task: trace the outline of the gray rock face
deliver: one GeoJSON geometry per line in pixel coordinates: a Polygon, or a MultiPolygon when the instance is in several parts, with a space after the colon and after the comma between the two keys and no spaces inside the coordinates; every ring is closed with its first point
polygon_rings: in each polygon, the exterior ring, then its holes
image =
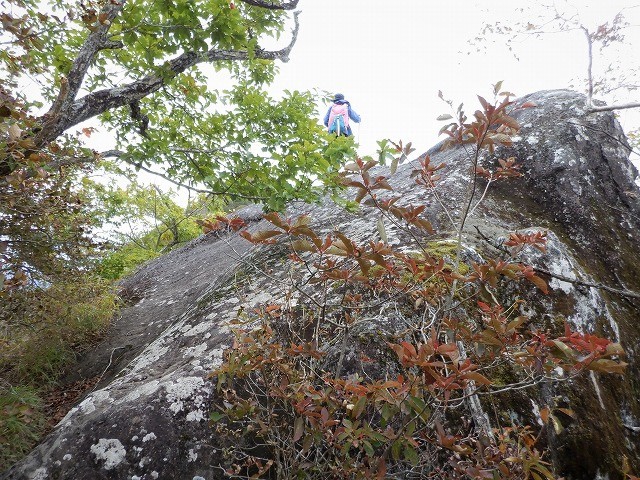
{"type": "MultiPolygon", "coordinates": [[[[131,302],[115,326],[115,333],[81,368],[82,376],[105,373],[98,389],[87,395],[31,454],[0,477],[4,479],[223,479],[221,445],[207,422],[213,387],[207,375],[221,362],[222,351],[231,341],[227,324],[242,309],[282,299],[286,287],[276,279],[286,278],[286,254],[282,248],[256,248],[233,233],[216,236],[210,235],[150,263],[122,284],[131,302]]],[[[620,290],[640,291],[640,264],[637,260],[640,220],[636,171],[628,159],[630,150],[613,114],[584,114],[584,97],[569,91],[551,91],[532,94],[516,102],[534,101],[539,107],[517,111],[514,115],[523,127],[518,141],[511,148],[498,152],[501,156],[516,156],[526,176],[490,186],[487,196],[466,223],[465,250],[480,255],[489,248],[479,232],[494,239],[515,230],[549,230],[548,254],[529,255],[532,264],[568,279],[577,279],[588,284],[606,284],[620,290]]],[[[623,455],[636,471],[640,471],[640,328],[640,299],[549,277],[551,293],[537,303],[537,317],[551,321],[562,318],[586,331],[604,334],[621,342],[628,354],[629,370],[625,377],[592,375],[559,389],[542,389],[533,396],[513,396],[504,400],[512,415],[536,421],[535,412],[550,396],[561,397],[580,417],[561,434],[547,438],[554,456],[552,460],[559,473],[573,479],[620,478],[623,455]]],[[[295,205],[289,214],[311,213],[316,230],[327,233],[337,229],[364,243],[375,236],[375,217],[366,207],[356,214],[345,213],[329,201],[319,206],[295,205]]],[[[454,206],[454,214],[460,215],[468,183],[470,163],[461,149],[438,150],[430,151],[432,162],[447,164],[440,188],[444,202],[454,206]]],[[[410,177],[411,167],[405,166],[391,182],[406,198],[402,201],[418,203],[423,195],[410,177]]],[[[453,228],[438,202],[430,201],[427,211],[440,233],[453,228]]],[[[409,242],[402,231],[387,227],[388,242],[399,245],[409,242]]],[[[251,230],[266,229],[265,221],[252,224],[251,230]]],[[[382,328],[395,328],[391,321],[382,328]]],[[[256,210],[245,213],[252,219],[256,210]]]]}

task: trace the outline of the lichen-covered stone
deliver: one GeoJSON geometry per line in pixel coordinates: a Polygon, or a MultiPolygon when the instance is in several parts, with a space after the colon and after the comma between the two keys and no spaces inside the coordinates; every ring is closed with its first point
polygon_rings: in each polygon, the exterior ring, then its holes
{"type": "MultiPolygon", "coordinates": [[[[80,376],[104,375],[97,389],[86,396],[28,456],[0,477],[4,479],[206,479],[223,478],[221,444],[207,422],[209,405],[216,390],[207,376],[220,361],[230,338],[228,322],[254,305],[283,300],[290,268],[283,248],[255,248],[235,234],[209,235],[148,264],[122,284],[130,303],[107,341],[81,364],[80,376]]],[[[486,199],[467,221],[464,255],[474,259],[492,250],[479,233],[491,238],[506,237],[511,230],[549,230],[547,254],[530,254],[528,261],[559,276],[640,292],[640,263],[637,258],[640,226],[640,207],[635,169],[629,161],[629,149],[616,119],[611,113],[585,114],[585,98],[571,91],[550,91],[533,94],[518,100],[517,105],[532,100],[538,107],[516,110],[514,114],[523,127],[514,146],[497,152],[502,156],[517,156],[526,176],[490,186],[486,199]]],[[[640,330],[638,299],[550,278],[551,294],[523,306],[544,328],[557,328],[566,320],[581,330],[602,333],[620,342],[628,353],[629,371],[625,377],[592,375],[557,388],[544,385],[534,393],[505,394],[495,400],[504,421],[539,422],[539,410],[553,398],[578,413],[561,434],[548,434],[554,467],[568,479],[622,478],[621,468],[624,455],[636,472],[640,471],[640,330]]],[[[369,209],[347,214],[328,200],[320,205],[292,205],[289,214],[310,213],[317,231],[327,233],[339,229],[362,243],[376,237],[376,218],[369,209]]],[[[447,164],[440,187],[442,202],[453,206],[454,218],[462,211],[471,166],[462,149],[430,150],[432,162],[447,164]]],[[[345,370],[356,355],[355,344],[401,327],[403,311],[386,304],[389,313],[352,329],[352,340],[345,352],[345,370]]],[[[424,202],[424,193],[410,177],[411,166],[405,165],[391,181],[407,202],[424,202]]],[[[440,235],[427,241],[451,238],[454,228],[439,202],[429,198],[427,213],[440,235]]],[[[412,242],[403,231],[387,226],[388,242],[408,249],[412,242]]],[[[524,287],[511,293],[527,300],[534,288],[524,287]]],[[[251,230],[265,229],[267,224],[253,222],[251,230]]],[[[250,208],[244,215],[255,220],[256,210],[250,208]]],[[[375,341],[366,354],[376,354],[375,341]]]]}

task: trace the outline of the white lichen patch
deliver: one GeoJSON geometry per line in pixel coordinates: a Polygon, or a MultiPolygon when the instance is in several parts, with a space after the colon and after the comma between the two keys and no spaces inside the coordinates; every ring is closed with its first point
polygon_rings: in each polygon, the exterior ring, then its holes
{"type": "Polygon", "coordinates": [[[202,356],[206,351],[208,347],[207,343],[202,343],[202,344],[192,347],[190,347],[186,348],[183,354],[183,357],[187,357],[198,358],[202,356]]]}
{"type": "Polygon", "coordinates": [[[204,389],[205,381],[200,377],[185,377],[174,380],[176,382],[165,384],[166,396],[167,401],[170,403],[169,408],[175,415],[184,410],[184,403],[186,400],[193,399],[198,396],[197,393],[204,389]]]}
{"type": "Polygon", "coordinates": [[[634,432],[640,433],[640,423],[630,412],[625,409],[621,409],[620,415],[623,425],[627,428],[634,432]]]}
{"type": "Polygon", "coordinates": [[[122,403],[135,401],[141,397],[146,397],[156,392],[160,386],[160,382],[158,380],[154,380],[140,386],[136,388],[121,399],[116,403],[122,403]]]}
{"type": "Polygon", "coordinates": [[[553,159],[553,163],[556,164],[561,163],[565,163],[566,160],[568,156],[569,156],[567,151],[563,148],[559,148],[554,152],[553,159]]]}
{"type": "Polygon", "coordinates": [[[202,410],[196,410],[189,412],[186,417],[186,420],[190,422],[198,422],[206,419],[205,414],[202,410]]]}
{"type": "Polygon", "coordinates": [[[196,461],[198,456],[197,452],[193,452],[195,451],[193,449],[189,449],[188,453],[187,460],[189,463],[194,462],[196,461]]]}
{"type": "MultiPolygon", "coordinates": [[[[582,195],[582,187],[579,182],[574,181],[570,181],[571,186],[574,193],[579,197],[582,195]]],[[[571,162],[575,162],[576,161],[572,160],[570,162],[571,165],[571,162]]]]}
{"type": "Polygon", "coordinates": [[[48,477],[48,472],[46,468],[45,467],[41,467],[34,471],[33,475],[31,476],[31,480],[46,480],[48,477]]]}
{"type": "Polygon", "coordinates": [[[103,468],[106,470],[110,470],[116,467],[125,460],[126,455],[126,451],[121,442],[117,439],[109,439],[101,438],[97,443],[92,445],[90,448],[91,453],[95,456],[98,461],[103,461],[103,468]]]}
{"type": "Polygon", "coordinates": [[[111,404],[113,401],[110,397],[109,392],[103,389],[95,392],[78,405],[79,411],[84,414],[89,414],[96,410],[96,404],[99,405],[105,401],[109,399],[111,404]]]}
{"type": "Polygon", "coordinates": [[[606,410],[601,393],[600,387],[594,372],[592,369],[589,373],[590,373],[590,377],[599,401],[600,407],[604,410],[606,410]]]}
{"type": "MultiPolygon", "coordinates": [[[[558,275],[572,280],[576,278],[575,275],[572,263],[563,255],[562,255],[555,258],[553,262],[549,265],[549,269],[552,274],[558,275]]],[[[572,283],[557,279],[558,278],[552,278],[549,283],[550,287],[555,290],[562,290],[565,294],[569,295],[573,292],[574,288],[572,283]]]]}
{"type": "Polygon", "coordinates": [[[137,360],[133,366],[131,372],[139,371],[145,369],[146,367],[155,363],[163,356],[169,351],[169,347],[163,344],[163,338],[161,341],[153,343],[147,347],[137,359],[137,360]]]}
{"type": "Polygon", "coordinates": [[[211,370],[219,367],[222,363],[224,348],[217,348],[208,352],[208,353],[204,360],[205,360],[204,368],[211,370]]]}
{"type": "Polygon", "coordinates": [[[598,294],[598,297],[603,306],[603,310],[605,315],[614,334],[614,339],[617,343],[621,339],[619,326],[616,321],[612,314],[611,314],[607,305],[602,298],[598,294]]]}
{"type": "Polygon", "coordinates": [[[193,336],[200,335],[214,328],[214,322],[209,321],[207,322],[201,322],[194,326],[189,325],[185,325],[182,329],[183,334],[185,337],[189,337],[193,336]]]}
{"type": "Polygon", "coordinates": [[[538,137],[537,137],[533,135],[529,135],[526,139],[526,142],[531,145],[536,145],[539,141],[538,137]]]}
{"type": "Polygon", "coordinates": [[[271,301],[273,296],[269,293],[265,292],[261,292],[251,299],[251,303],[252,305],[265,303],[271,301]]]}
{"type": "Polygon", "coordinates": [[[588,292],[588,297],[583,296],[576,302],[575,313],[568,318],[569,323],[577,327],[582,332],[592,332],[595,325],[596,318],[601,310],[600,306],[601,298],[595,289],[591,288],[588,292]]]}
{"type": "Polygon", "coordinates": [[[155,440],[157,438],[155,434],[152,432],[150,433],[149,433],[142,438],[142,442],[144,443],[151,440],[155,440]]]}
{"type": "Polygon", "coordinates": [[[67,453],[63,456],[63,460],[66,461],[70,460],[72,457],[72,455],[67,453]]]}
{"type": "Polygon", "coordinates": [[[544,425],[540,412],[539,406],[532,400],[534,399],[530,399],[532,406],[532,410],[539,425],[542,426],[544,425]]]}

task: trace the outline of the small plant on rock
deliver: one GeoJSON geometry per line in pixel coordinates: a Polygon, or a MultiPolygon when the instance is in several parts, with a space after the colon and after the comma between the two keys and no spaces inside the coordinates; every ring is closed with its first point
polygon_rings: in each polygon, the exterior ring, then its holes
{"type": "MultiPolygon", "coordinates": [[[[481,155],[500,145],[509,145],[520,126],[509,113],[514,107],[510,94],[495,86],[495,103],[480,98],[481,107],[470,121],[460,107],[441,132],[448,136],[446,144],[465,146],[471,168],[462,210],[456,216],[438,193],[438,185],[447,172],[445,164],[434,165],[428,155],[419,160],[411,175],[423,191],[422,203],[412,204],[394,190],[391,177],[377,172],[375,160],[358,159],[345,167],[341,183],[356,190],[355,202],[367,204],[378,217],[376,226],[381,240],[360,241],[342,232],[315,229],[312,217],[284,218],[275,212],[265,216],[272,228],[242,235],[253,244],[289,244],[291,268],[283,281],[288,287],[283,299],[241,314],[233,324],[234,344],[225,352],[223,364],[212,374],[220,397],[210,414],[216,431],[238,443],[227,450],[228,464],[222,467],[230,478],[323,478],[556,479],[539,436],[545,428],[561,428],[560,417],[575,415],[567,408],[548,406],[529,422],[502,424],[486,415],[487,400],[502,392],[529,389],[543,383],[563,382],[587,371],[623,373],[621,345],[595,335],[573,331],[568,324],[559,332],[538,329],[534,317],[523,314],[523,300],[507,295],[507,284],[547,293],[546,282],[517,256],[528,247],[545,252],[546,234],[514,232],[503,246],[509,257],[492,258],[464,254],[465,223],[483,198],[489,185],[521,174],[514,158],[498,159],[494,167],[482,166],[481,155]],[[440,255],[429,242],[440,239],[434,220],[427,217],[429,201],[440,205],[453,228],[453,253],[440,255]],[[388,242],[388,225],[403,239],[403,249],[388,242]],[[486,181],[484,191],[478,194],[481,181],[486,181]]],[[[399,141],[391,167],[394,172],[413,150],[399,141]]]]}

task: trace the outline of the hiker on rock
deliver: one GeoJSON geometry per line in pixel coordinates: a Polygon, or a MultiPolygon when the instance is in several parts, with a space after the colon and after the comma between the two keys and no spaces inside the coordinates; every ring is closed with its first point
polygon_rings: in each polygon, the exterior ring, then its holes
{"type": "Polygon", "coordinates": [[[333,100],[333,104],[328,110],[324,119],[324,124],[328,129],[329,133],[333,133],[337,136],[341,135],[348,136],[352,136],[352,131],[349,125],[349,121],[352,120],[358,124],[362,118],[353,110],[349,102],[345,100],[343,94],[337,93],[333,100]]]}

